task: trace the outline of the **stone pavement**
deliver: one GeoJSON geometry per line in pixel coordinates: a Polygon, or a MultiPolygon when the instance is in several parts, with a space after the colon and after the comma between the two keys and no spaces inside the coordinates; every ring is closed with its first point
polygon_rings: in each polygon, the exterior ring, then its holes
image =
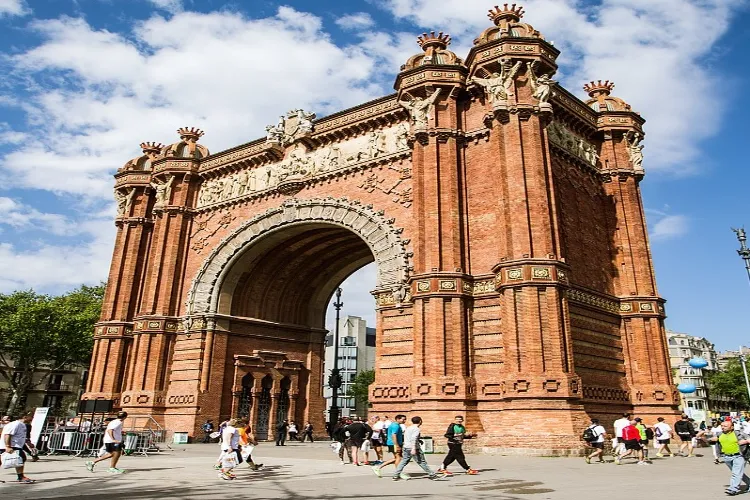
{"type": "MultiPolygon", "coordinates": [[[[212,467],[219,450],[217,444],[173,445],[173,450],[145,457],[122,457],[120,465],[128,471],[122,475],[109,475],[103,462],[93,475],[84,468],[84,459],[64,456],[44,456],[40,462],[28,464],[27,474],[39,482],[30,486],[10,483],[15,477],[11,470],[0,470],[0,478],[8,481],[0,486],[0,495],[15,499],[71,498],[81,500],[114,497],[134,499],[250,498],[255,499],[443,499],[553,500],[596,497],[617,500],[676,498],[683,500],[724,498],[723,490],[728,483],[729,471],[725,465],[713,465],[710,449],[698,449],[699,457],[655,459],[652,466],[638,466],[628,460],[620,467],[612,463],[587,465],[582,458],[547,458],[471,455],[467,457],[470,465],[482,472],[477,476],[456,475],[441,481],[429,481],[415,464],[406,467],[413,480],[395,482],[390,479],[393,468],[387,467],[383,478],[377,478],[368,467],[342,466],[324,441],[311,444],[289,443],[283,448],[264,443],[257,448],[257,460],[265,464],[265,470],[253,473],[243,464],[237,471],[237,479],[231,482],[219,479],[212,467]]],[[[434,470],[439,465],[442,455],[427,455],[428,462],[434,470]]],[[[460,469],[454,464],[451,468],[455,473],[460,469]]]]}

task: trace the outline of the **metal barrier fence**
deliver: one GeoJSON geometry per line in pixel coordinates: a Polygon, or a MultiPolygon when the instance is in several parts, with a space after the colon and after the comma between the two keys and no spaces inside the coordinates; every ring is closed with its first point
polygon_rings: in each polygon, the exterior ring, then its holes
{"type": "MultiPolygon", "coordinates": [[[[103,445],[104,431],[96,431],[84,432],[73,430],[60,430],[43,433],[40,437],[39,452],[45,452],[50,455],[63,453],[80,457],[96,456],[103,445]]],[[[141,454],[146,456],[150,453],[162,451],[159,445],[169,446],[166,442],[166,431],[141,430],[133,432],[129,431],[124,434],[124,450],[126,454],[141,454]]]]}

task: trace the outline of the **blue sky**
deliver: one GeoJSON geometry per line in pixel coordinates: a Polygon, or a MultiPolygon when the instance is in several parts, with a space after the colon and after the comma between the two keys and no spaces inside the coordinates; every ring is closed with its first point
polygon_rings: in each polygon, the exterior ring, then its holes
{"type": "MultiPolygon", "coordinates": [[[[112,173],[137,153],[140,141],[174,142],[178,126],[199,126],[207,132],[202,142],[214,152],[259,137],[280,112],[301,106],[322,115],[391,92],[398,66],[418,50],[414,37],[427,29],[443,30],[454,36],[453,51],[464,57],[473,39],[490,23],[485,14],[495,2],[480,0],[287,1],[151,0],[0,0],[0,292],[29,287],[53,293],[106,279],[113,241],[112,173]]],[[[626,100],[647,119],[643,190],[660,293],[667,299],[668,328],[709,338],[724,350],[749,341],[744,311],[750,306],[750,285],[735,250],[738,246],[730,226],[750,225],[746,202],[746,161],[750,18],[746,0],[529,0],[525,19],[563,51],[557,80],[582,98],[581,84],[591,79],[613,79],[617,85],[614,94],[626,100]]],[[[368,266],[345,283],[345,313],[360,315],[372,322],[374,304],[368,293],[374,286],[374,271],[368,266]]]]}

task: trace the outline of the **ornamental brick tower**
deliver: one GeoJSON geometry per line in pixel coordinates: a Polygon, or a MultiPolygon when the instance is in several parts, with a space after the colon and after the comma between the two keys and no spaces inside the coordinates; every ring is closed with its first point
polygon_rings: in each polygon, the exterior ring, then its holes
{"type": "Polygon", "coordinates": [[[449,50],[450,37],[440,31],[417,37],[422,52],[408,59],[395,80],[396,93],[322,119],[296,108],[265,129],[267,136],[213,155],[199,143],[202,130],[180,128],[180,142],[169,146],[143,142],[143,156],[130,161],[116,174],[117,238],[101,323],[97,324],[91,374],[85,397],[111,399],[129,412],[151,415],[172,430],[196,432],[205,418],[247,417],[264,438],[280,419],[309,420],[322,432],[325,417],[322,393],[326,303],[344,278],[367,263],[376,262],[377,346],[376,377],[370,396],[373,413],[420,414],[427,432],[439,436],[445,424],[460,412],[479,436],[475,443],[484,449],[561,455],[579,447],[579,435],[591,416],[610,422],[625,410],[650,418],[677,412],[666,347],[663,300],[657,294],[641,198],[643,119],[620,99],[610,96],[614,84],[600,81],[586,85],[590,100],[583,102],[552,81],[559,52],[523,19],[522,8],[508,5],[490,10],[492,25],[477,38],[465,61],[449,50]]]}

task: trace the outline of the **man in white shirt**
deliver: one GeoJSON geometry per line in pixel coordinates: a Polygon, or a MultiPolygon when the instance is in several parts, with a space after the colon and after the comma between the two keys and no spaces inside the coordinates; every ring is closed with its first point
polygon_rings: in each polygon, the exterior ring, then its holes
{"type": "Polygon", "coordinates": [[[236,476],[231,472],[234,467],[242,462],[241,450],[239,445],[240,437],[239,431],[236,427],[237,423],[237,419],[231,419],[222,432],[222,438],[221,442],[222,446],[221,467],[220,478],[227,480],[235,479],[236,476]],[[235,464],[231,467],[227,466],[231,460],[230,458],[233,454],[236,458],[234,460],[235,464]]]}
{"type": "Polygon", "coordinates": [[[381,463],[383,459],[382,447],[383,443],[383,435],[384,431],[387,427],[384,426],[384,422],[383,422],[378,415],[373,417],[372,433],[370,438],[371,442],[371,446],[374,450],[376,454],[376,460],[381,463]]]}
{"type": "Polygon", "coordinates": [[[401,479],[410,479],[409,475],[402,475],[403,470],[413,458],[416,462],[428,475],[431,480],[436,480],[444,478],[444,474],[438,474],[431,470],[426,461],[420,445],[420,428],[422,421],[421,417],[416,416],[411,419],[412,424],[406,430],[404,434],[403,452],[403,457],[392,478],[395,482],[401,479]]]}
{"type": "Polygon", "coordinates": [[[94,467],[96,463],[109,459],[111,460],[110,467],[107,472],[111,473],[122,474],[124,470],[117,468],[117,464],[122,454],[123,448],[123,439],[122,434],[123,420],[129,415],[125,412],[119,412],[116,418],[111,421],[107,426],[104,434],[103,443],[107,453],[93,461],[88,461],[85,465],[90,472],[94,472],[94,467]]]}
{"type": "Polygon", "coordinates": [[[36,481],[29,478],[24,475],[24,464],[27,458],[23,449],[27,439],[27,426],[33,419],[34,411],[23,414],[18,420],[6,424],[2,430],[2,443],[4,448],[3,452],[11,454],[18,454],[22,462],[19,467],[15,467],[17,475],[17,482],[25,484],[33,483],[36,481]]]}
{"type": "Polygon", "coordinates": [[[614,425],[615,436],[617,440],[617,444],[613,450],[613,454],[616,456],[624,452],[623,429],[629,425],[630,425],[631,415],[630,413],[624,413],[622,418],[615,420],[614,425]]]}
{"type": "Polygon", "coordinates": [[[586,457],[586,463],[590,464],[592,459],[598,457],[598,462],[604,462],[603,454],[604,450],[604,444],[606,435],[606,431],[604,427],[600,425],[599,420],[595,418],[592,418],[590,428],[596,439],[587,442],[594,450],[591,454],[586,457]]]}
{"type": "Polygon", "coordinates": [[[663,457],[665,450],[672,458],[674,455],[669,448],[670,440],[672,433],[672,428],[666,423],[662,417],[658,417],[657,423],[654,427],[654,432],[656,440],[660,447],[656,455],[658,457],[663,457]]]}

